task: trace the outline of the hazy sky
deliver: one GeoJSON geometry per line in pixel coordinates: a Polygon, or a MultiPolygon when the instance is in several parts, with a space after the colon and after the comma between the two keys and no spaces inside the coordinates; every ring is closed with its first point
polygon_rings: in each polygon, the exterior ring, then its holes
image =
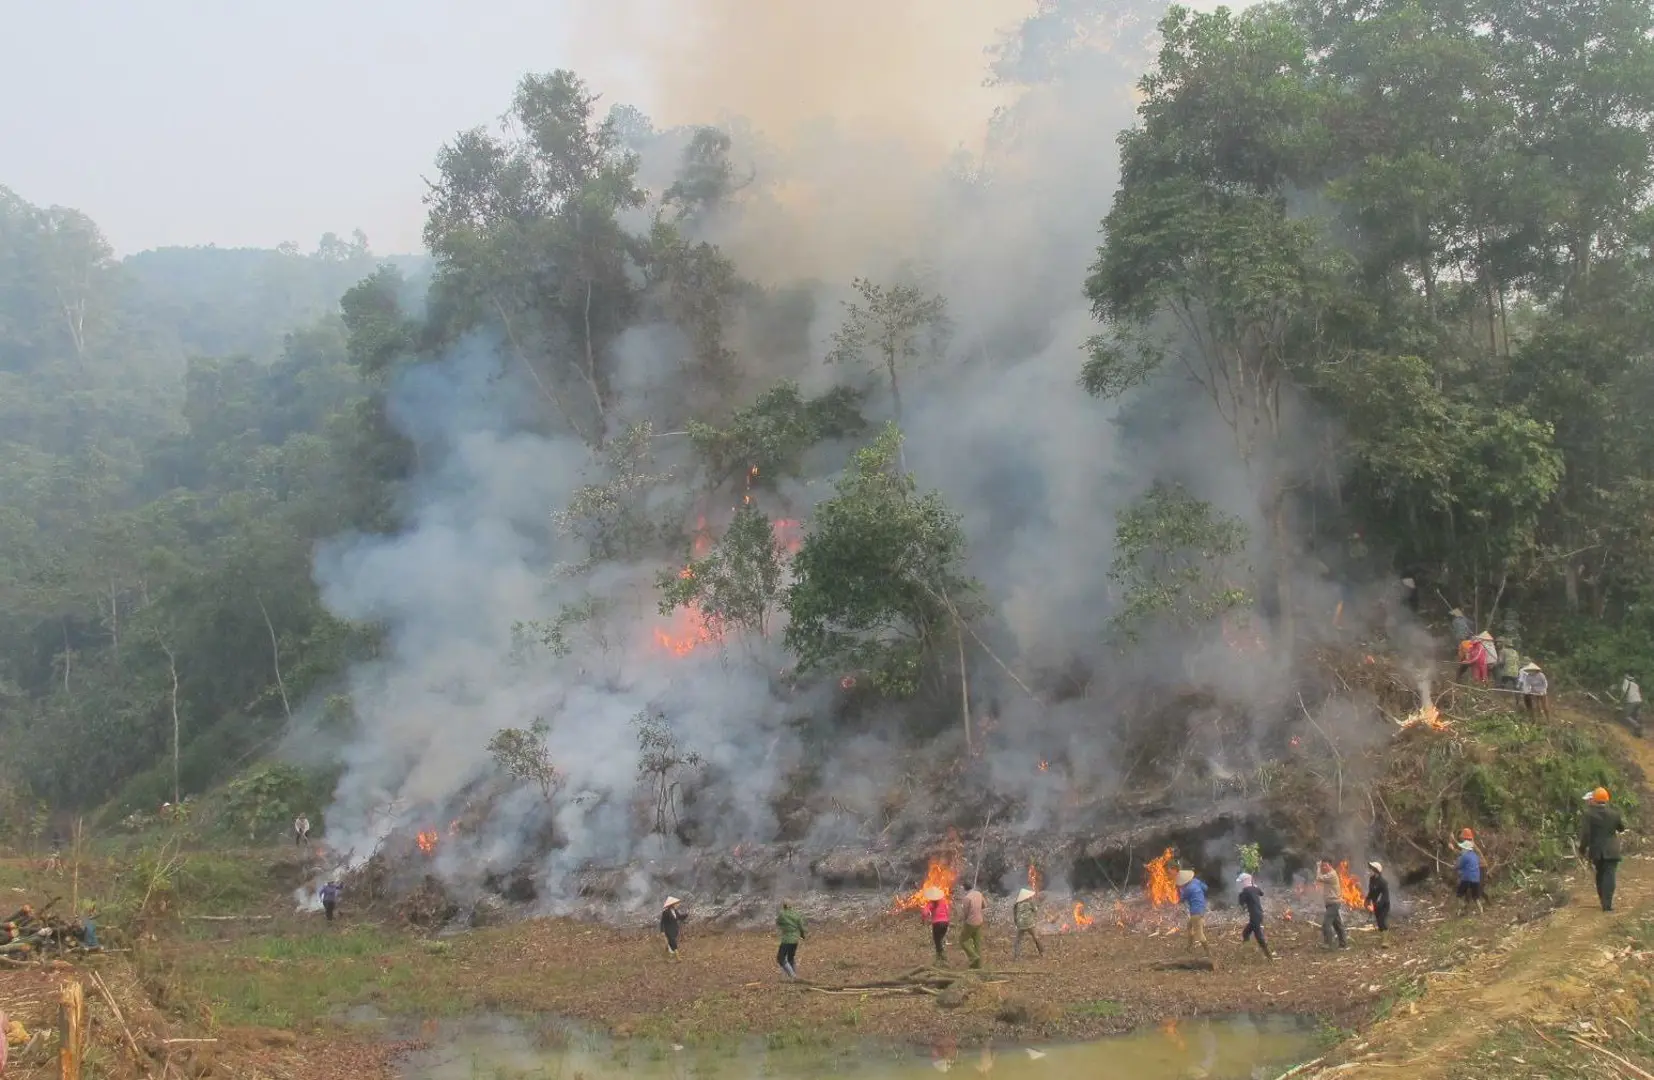
{"type": "MultiPolygon", "coordinates": [[[[522,73],[573,65],[612,100],[628,100],[659,116],[670,108],[653,101],[647,73],[627,53],[623,23],[590,15],[603,0],[290,0],[279,4],[239,4],[198,0],[20,0],[5,5],[8,44],[0,78],[0,182],[33,203],[70,205],[93,215],[121,254],[159,245],[271,246],[289,239],[308,249],[323,232],[363,228],[378,253],[418,250],[424,184],[437,148],[457,131],[498,117],[522,73]]],[[[657,50],[662,37],[659,23],[648,28],[657,50]]],[[[750,0],[780,6],[814,0],[750,0]]]]}

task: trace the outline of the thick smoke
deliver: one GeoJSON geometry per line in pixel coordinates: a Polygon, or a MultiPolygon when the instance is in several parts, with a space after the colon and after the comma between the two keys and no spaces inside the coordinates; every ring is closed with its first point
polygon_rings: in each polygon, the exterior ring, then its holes
{"type": "MultiPolygon", "coordinates": [[[[947,355],[908,377],[903,422],[910,468],[962,513],[975,575],[993,614],[981,631],[999,656],[1026,673],[1104,657],[1114,511],[1165,469],[1256,517],[1221,430],[1193,421],[1134,458],[1123,457],[1110,408],[1085,397],[1076,384],[1084,340],[1097,330],[1082,290],[1116,180],[1118,131],[1133,122],[1134,92],[1162,6],[1054,0],[1029,24],[1030,4],[1004,0],[768,5],[700,0],[659,11],[641,1],[590,8],[578,65],[604,91],[618,84],[660,123],[719,123],[733,134],[737,161],[753,178],[733,209],[705,228],[748,277],[772,288],[812,282],[814,321],[796,328],[810,355],[743,351],[749,387],[787,375],[816,388],[841,375],[819,362],[853,275],[887,280],[919,269],[949,301],[953,331],[947,355]],[[1005,40],[998,87],[985,89],[990,46],[1005,40]]],[[[639,784],[638,715],[666,711],[678,744],[705,757],[707,782],[696,793],[697,845],[775,840],[774,802],[801,761],[795,721],[824,713],[835,686],[811,692],[783,685],[788,659],[773,647],[669,656],[656,645],[655,566],[614,567],[577,587],[554,569],[585,554],[554,530],[551,517],[588,478],[589,451],[576,440],[534,436],[497,364],[494,341],[470,341],[440,362],[410,370],[393,389],[393,418],[419,449],[420,473],[406,493],[405,528],[394,537],[340,537],[320,554],[316,572],[332,611],[389,628],[384,656],[351,674],[360,735],[348,748],[328,831],[336,847],[360,861],[394,830],[439,825],[487,804],[449,872],[509,868],[550,831],[560,841],[537,868],[543,895],[567,899],[571,869],[671,859],[679,843],[641,827],[651,810],[639,784]],[[485,744],[496,730],[548,720],[550,752],[567,777],[553,805],[522,788],[502,794],[485,744]],[[594,587],[612,606],[563,660],[521,656],[513,625],[547,617],[594,587]]],[[[989,763],[995,784],[1025,788],[1047,754],[1096,779],[1112,777],[1095,702],[1054,707],[1034,701],[980,654],[971,662],[977,693],[1030,735],[989,763]]],[[[899,766],[878,736],[847,738],[832,760],[811,762],[851,817],[819,815],[806,842],[844,842],[875,812],[899,766]]],[[[638,420],[674,393],[674,332],[642,325],[620,341],[621,376],[638,420]]],[[[1189,658],[1215,683],[1262,696],[1277,667],[1215,655],[1189,658]]],[[[685,466],[682,443],[662,434],[658,469],[685,466]]],[[[790,494],[801,510],[828,489],[826,474],[790,494]]],[[[1047,824],[1057,809],[1033,798],[1027,824],[1047,824]]],[[[645,157],[645,177],[670,174],[662,151],[645,157]]],[[[876,389],[868,410],[881,421],[890,407],[876,389]]]]}

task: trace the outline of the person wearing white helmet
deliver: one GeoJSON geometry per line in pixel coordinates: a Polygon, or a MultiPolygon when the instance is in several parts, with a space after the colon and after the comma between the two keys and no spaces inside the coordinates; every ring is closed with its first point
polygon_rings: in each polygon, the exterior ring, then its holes
{"type": "Polygon", "coordinates": [[[1024,888],[1018,892],[1013,905],[1013,918],[1016,934],[1013,946],[1013,959],[1018,959],[1024,939],[1031,941],[1039,956],[1043,957],[1043,946],[1036,932],[1037,912],[1035,890],[1024,888]]]}
{"type": "Polygon", "coordinates": [[[1242,943],[1254,938],[1267,959],[1274,961],[1275,957],[1266,942],[1263,924],[1263,893],[1255,883],[1253,875],[1249,873],[1241,873],[1237,880],[1240,890],[1237,901],[1247,912],[1248,920],[1242,934],[1242,943]]]}

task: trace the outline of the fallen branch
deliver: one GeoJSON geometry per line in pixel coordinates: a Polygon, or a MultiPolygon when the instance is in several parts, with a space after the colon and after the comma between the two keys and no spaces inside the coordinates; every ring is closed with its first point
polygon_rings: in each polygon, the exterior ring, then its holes
{"type": "Polygon", "coordinates": [[[1618,1055],[1597,1044],[1576,1035],[1570,1035],[1569,1038],[1580,1045],[1585,1046],[1609,1058],[1644,1080],[1654,1080],[1654,1075],[1644,1070],[1618,1055]]]}
{"type": "Polygon", "coordinates": [[[1275,1080],[1288,1080],[1292,1077],[1297,1076],[1318,1065],[1325,1061],[1324,1056],[1294,1067],[1279,1075],[1275,1080]]]}
{"type": "Polygon", "coordinates": [[[188,915],[189,919],[204,921],[265,921],[273,919],[273,915],[188,915]]]}
{"type": "Polygon", "coordinates": [[[141,1061],[144,1056],[126,1022],[119,1007],[101,976],[95,969],[89,971],[91,981],[109,1007],[126,1040],[135,1058],[141,1061]]]}

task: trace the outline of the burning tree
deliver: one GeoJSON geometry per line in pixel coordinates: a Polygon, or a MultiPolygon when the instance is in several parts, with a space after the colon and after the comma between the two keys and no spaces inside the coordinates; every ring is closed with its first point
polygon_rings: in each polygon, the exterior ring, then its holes
{"type": "Polygon", "coordinates": [[[731,628],[767,636],[771,618],[783,600],[786,570],[786,554],[772,524],[755,508],[743,505],[719,542],[706,557],[692,562],[680,572],[661,571],[657,580],[661,591],[660,614],[669,615],[681,608],[694,609],[708,630],[718,637],[731,628]]]}
{"type": "Polygon", "coordinates": [[[564,784],[564,775],[556,768],[545,742],[550,727],[543,718],[537,717],[527,729],[505,728],[495,733],[488,743],[488,750],[500,768],[519,781],[532,781],[539,786],[546,801],[550,802],[564,784]]]}
{"type": "Polygon", "coordinates": [[[639,760],[639,779],[647,784],[652,798],[654,816],[652,831],[663,836],[678,825],[677,807],[680,775],[684,769],[699,769],[705,762],[698,753],[682,751],[664,713],[645,710],[636,715],[632,722],[638,728],[639,760]]]}

